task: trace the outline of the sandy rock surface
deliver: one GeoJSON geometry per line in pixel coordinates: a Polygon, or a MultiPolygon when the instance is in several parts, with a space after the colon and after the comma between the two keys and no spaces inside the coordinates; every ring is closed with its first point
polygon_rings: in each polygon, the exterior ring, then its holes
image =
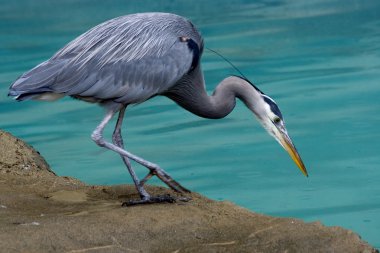
{"type": "MultiPolygon", "coordinates": [[[[5,132],[0,131],[0,252],[166,252],[329,252],[378,252],[353,232],[339,227],[326,227],[319,223],[305,223],[297,219],[272,217],[254,213],[228,202],[219,202],[210,200],[196,193],[191,194],[192,201],[166,204],[143,205],[124,208],[120,205],[125,200],[137,198],[134,188],[128,185],[112,186],[89,186],[75,179],[67,177],[59,177],[52,172],[44,159],[28,145],[5,132]]],[[[153,194],[176,194],[167,189],[153,186],[146,189],[153,194]]]]}

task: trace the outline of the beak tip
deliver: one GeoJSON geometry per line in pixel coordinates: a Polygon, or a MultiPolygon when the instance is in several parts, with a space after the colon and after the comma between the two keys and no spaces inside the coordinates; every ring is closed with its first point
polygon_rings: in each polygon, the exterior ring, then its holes
{"type": "MultiPolygon", "coordinates": [[[[309,175],[305,167],[304,166],[300,167],[299,167],[303,175],[308,178],[309,176],[309,175]]],[[[303,163],[301,164],[303,165],[303,163]]]]}
{"type": "Polygon", "coordinates": [[[300,170],[304,176],[309,177],[307,170],[296,148],[289,137],[286,132],[282,132],[282,134],[278,139],[280,143],[283,147],[288,153],[297,166],[300,170]]]}
{"type": "Polygon", "coordinates": [[[309,176],[308,171],[307,173],[306,169],[302,170],[301,170],[305,177],[306,175],[307,179],[309,176]]]}

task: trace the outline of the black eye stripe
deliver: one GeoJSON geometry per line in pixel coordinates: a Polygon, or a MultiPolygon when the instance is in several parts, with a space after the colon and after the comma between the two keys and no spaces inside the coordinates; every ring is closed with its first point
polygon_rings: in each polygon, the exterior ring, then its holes
{"type": "Polygon", "coordinates": [[[264,96],[263,97],[264,101],[270,106],[270,110],[282,120],[283,118],[282,114],[278,107],[274,102],[274,101],[269,98],[270,97],[264,96]]]}

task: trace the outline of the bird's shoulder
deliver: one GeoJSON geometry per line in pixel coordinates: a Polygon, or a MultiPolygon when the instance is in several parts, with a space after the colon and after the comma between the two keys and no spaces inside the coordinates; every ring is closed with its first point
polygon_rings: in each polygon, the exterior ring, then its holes
{"type": "Polygon", "coordinates": [[[141,13],[123,16],[101,23],[75,39],[55,54],[51,59],[69,59],[74,64],[86,64],[87,62],[94,61],[101,66],[116,62],[125,62],[136,61],[148,57],[162,57],[172,50],[179,38],[189,38],[199,50],[201,54],[203,47],[203,41],[201,35],[192,23],[183,17],[174,14],[166,13],[141,13]]]}
{"type": "Polygon", "coordinates": [[[161,94],[169,89],[179,80],[198,66],[203,46],[201,35],[188,19],[173,14],[163,13],[139,13],[120,17],[101,23],[78,37],[57,52],[53,57],[25,73],[11,86],[15,88],[32,93],[39,93],[50,92],[79,97],[86,97],[93,98],[97,101],[113,99],[125,103],[141,102],[157,94],[161,94]]]}
{"type": "Polygon", "coordinates": [[[70,95],[103,99],[113,99],[123,103],[132,103],[144,101],[150,97],[163,93],[169,89],[186,74],[194,69],[199,63],[203,46],[201,36],[194,26],[185,18],[173,14],[159,13],[146,13],[125,16],[113,19],[97,26],[80,36],[58,52],[51,60],[57,61],[65,60],[66,62],[55,83],[50,86],[55,90],[70,95]]]}

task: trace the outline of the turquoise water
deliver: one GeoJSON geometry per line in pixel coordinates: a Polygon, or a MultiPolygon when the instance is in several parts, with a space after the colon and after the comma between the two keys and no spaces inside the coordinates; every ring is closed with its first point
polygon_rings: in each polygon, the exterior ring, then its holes
{"type": "MultiPolygon", "coordinates": [[[[67,98],[54,103],[32,102],[17,103],[6,97],[8,87],[19,75],[47,58],[69,41],[96,24],[113,17],[135,12],[156,11],[172,12],[189,17],[202,32],[207,47],[217,50],[233,62],[266,93],[276,99],[285,117],[288,129],[309,170],[310,178],[305,178],[278,144],[266,133],[240,102],[233,113],[223,120],[204,120],[184,111],[166,98],[156,98],[127,110],[124,130],[129,150],[159,164],[186,187],[214,199],[231,201],[255,211],[278,216],[292,216],[308,221],[319,220],[328,225],[339,225],[357,232],[375,247],[380,248],[380,130],[380,101],[380,1],[329,1],[325,0],[299,1],[127,1],[20,1],[1,1],[0,10],[0,127],[27,141],[40,151],[59,175],[69,175],[93,184],[118,184],[132,182],[119,157],[111,152],[102,150],[91,141],[90,134],[103,116],[103,110],[96,106],[67,98]]],[[[217,56],[206,50],[202,62],[208,88],[211,92],[218,82],[227,75],[237,73],[217,56]]],[[[146,171],[136,166],[141,176],[146,171]]]]}

